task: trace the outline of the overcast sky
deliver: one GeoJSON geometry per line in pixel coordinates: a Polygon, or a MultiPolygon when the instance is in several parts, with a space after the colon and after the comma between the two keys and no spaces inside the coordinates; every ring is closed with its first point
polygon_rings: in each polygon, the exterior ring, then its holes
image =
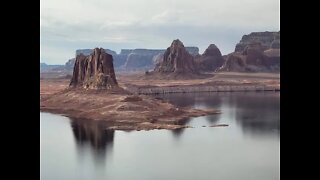
{"type": "Polygon", "coordinates": [[[171,45],[172,40],[179,38],[183,42],[185,46],[196,46],[200,48],[200,54],[212,43],[217,45],[223,55],[232,52],[237,42],[241,39],[242,35],[257,31],[280,31],[280,0],[41,0],[41,17],[40,21],[41,31],[41,46],[40,61],[49,64],[63,64],[69,59],[74,57],[76,49],[100,47],[111,49],[119,53],[121,49],[130,48],[143,48],[164,49],[171,45]]]}

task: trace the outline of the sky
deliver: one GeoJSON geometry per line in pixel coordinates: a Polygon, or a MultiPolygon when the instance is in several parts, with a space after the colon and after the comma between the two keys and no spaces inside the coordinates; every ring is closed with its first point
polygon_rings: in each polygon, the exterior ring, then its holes
{"type": "Polygon", "coordinates": [[[231,53],[244,34],[260,31],[280,31],[280,0],[41,0],[40,8],[40,62],[44,62],[48,64],[63,64],[67,61],[75,56],[75,50],[78,49],[101,47],[113,50],[119,53],[121,49],[136,48],[164,49],[170,46],[171,42],[175,39],[179,39],[183,42],[185,46],[198,46],[201,54],[211,44],[216,44],[223,54],[231,53]]]}

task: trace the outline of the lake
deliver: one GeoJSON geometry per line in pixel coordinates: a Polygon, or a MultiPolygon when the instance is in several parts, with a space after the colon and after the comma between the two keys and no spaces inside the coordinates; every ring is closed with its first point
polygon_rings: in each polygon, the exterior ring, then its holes
{"type": "Polygon", "coordinates": [[[225,93],[201,93],[157,95],[179,106],[192,106],[198,108],[216,108],[221,110],[221,114],[186,119],[184,123],[193,127],[185,129],[171,130],[131,131],[132,132],[106,130],[105,123],[72,119],[59,115],[40,112],[41,132],[40,140],[41,144],[41,180],[100,180],[104,179],[119,180],[125,179],[142,180],[172,179],[177,180],[205,180],[209,179],[224,180],[280,180],[280,92],[227,92],[225,93]],[[228,124],[228,127],[202,127],[214,124],[228,124]]]}

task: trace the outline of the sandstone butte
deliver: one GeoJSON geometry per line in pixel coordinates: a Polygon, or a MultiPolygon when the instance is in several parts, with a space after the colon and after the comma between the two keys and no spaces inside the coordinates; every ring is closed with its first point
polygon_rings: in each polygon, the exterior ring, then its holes
{"type": "Polygon", "coordinates": [[[195,60],[194,56],[189,53],[183,44],[178,38],[171,43],[170,47],[167,48],[163,55],[158,57],[157,62],[153,71],[149,72],[146,73],[145,79],[166,79],[170,80],[175,79],[197,79],[207,77],[206,75],[200,73],[198,66],[195,60]]]}
{"type": "MultiPolygon", "coordinates": [[[[175,129],[189,127],[182,124],[187,118],[219,113],[219,111],[214,109],[196,109],[189,107],[177,107],[162,99],[143,95],[134,95],[128,91],[119,86],[115,74],[113,64],[113,57],[103,49],[95,48],[90,55],[78,54],[76,57],[73,74],[69,87],[56,93],[44,96],[40,98],[40,110],[46,112],[58,113],[73,118],[104,121],[108,125],[108,129],[121,130],[140,130],[163,129],[175,129]]],[[[175,58],[181,58],[171,55],[177,53],[182,54],[184,58],[189,59],[193,58],[189,54],[184,52],[184,49],[179,48],[170,50],[164,54],[166,63],[174,61],[173,67],[159,67],[160,71],[197,72],[192,66],[193,61],[186,60],[187,65],[175,58]]],[[[173,48],[181,47],[181,42],[177,41],[172,44],[173,48]]]]}

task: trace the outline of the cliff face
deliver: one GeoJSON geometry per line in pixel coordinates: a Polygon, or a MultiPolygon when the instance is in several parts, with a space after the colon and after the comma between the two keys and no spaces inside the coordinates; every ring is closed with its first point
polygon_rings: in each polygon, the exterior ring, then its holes
{"type": "Polygon", "coordinates": [[[189,54],[189,53],[184,46],[182,42],[178,39],[173,41],[170,47],[168,47],[163,56],[162,62],[161,62],[155,66],[154,72],[167,73],[198,73],[198,71],[194,62],[193,56],[189,54]]]}
{"type": "Polygon", "coordinates": [[[224,64],[219,70],[220,71],[228,71],[249,72],[276,72],[280,71],[280,49],[273,49],[262,50],[264,49],[261,44],[256,42],[252,42],[252,43],[246,46],[245,49],[241,52],[235,52],[228,55],[224,64]]]}
{"type": "Polygon", "coordinates": [[[136,69],[149,68],[153,68],[154,65],[153,58],[158,55],[164,53],[165,50],[159,49],[133,49],[135,50],[131,50],[127,55],[126,61],[124,65],[124,68],[127,69],[136,69]]]}
{"type": "Polygon", "coordinates": [[[81,53],[78,55],[76,57],[72,78],[70,83],[70,87],[82,87],[88,89],[110,89],[118,85],[115,74],[113,64],[113,60],[112,55],[106,53],[104,49],[100,48],[95,48],[91,54],[87,56],[81,53]]]}
{"type": "Polygon", "coordinates": [[[219,68],[219,71],[228,71],[251,72],[280,72],[280,32],[255,32],[248,35],[244,35],[239,43],[236,45],[235,52],[229,54],[226,58],[225,62],[221,68],[219,68]]]}
{"type": "Polygon", "coordinates": [[[195,60],[200,71],[214,71],[218,68],[222,66],[224,62],[224,58],[223,58],[221,53],[217,46],[213,44],[210,44],[209,46],[201,56],[196,56],[195,60]]]}
{"type": "Polygon", "coordinates": [[[278,32],[253,32],[248,35],[244,35],[240,41],[236,46],[235,48],[235,52],[240,52],[244,51],[245,47],[249,45],[249,44],[253,42],[257,42],[261,44],[263,50],[266,50],[272,48],[280,48],[280,31],[278,32]]]}

